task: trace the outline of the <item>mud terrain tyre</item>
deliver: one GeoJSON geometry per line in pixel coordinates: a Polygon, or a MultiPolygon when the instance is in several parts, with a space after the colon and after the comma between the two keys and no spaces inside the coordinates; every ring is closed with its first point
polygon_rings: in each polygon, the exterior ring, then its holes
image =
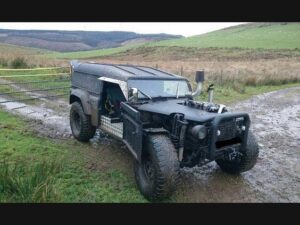
{"type": "Polygon", "coordinates": [[[95,135],[96,127],[92,126],[90,116],[85,114],[81,105],[79,102],[73,102],[70,111],[70,123],[73,136],[78,140],[82,142],[87,142],[95,135]]]}
{"type": "Polygon", "coordinates": [[[146,137],[145,146],[143,153],[141,162],[135,161],[135,178],[139,188],[142,194],[150,201],[160,201],[167,198],[171,196],[176,189],[179,179],[179,163],[176,150],[173,144],[170,139],[166,135],[158,134],[151,134],[146,137]]]}
{"type": "Polygon", "coordinates": [[[253,134],[249,130],[247,145],[245,153],[243,155],[240,160],[232,161],[221,159],[216,160],[216,162],[220,167],[223,171],[232,174],[238,174],[249,170],[253,168],[256,163],[259,152],[259,147],[253,134]]]}

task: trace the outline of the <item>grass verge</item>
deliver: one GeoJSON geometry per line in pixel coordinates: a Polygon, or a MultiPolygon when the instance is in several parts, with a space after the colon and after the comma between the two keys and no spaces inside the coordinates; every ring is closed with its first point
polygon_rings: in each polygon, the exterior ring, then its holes
{"type": "MultiPolygon", "coordinates": [[[[249,86],[243,87],[243,92],[239,91],[240,90],[235,90],[229,86],[230,87],[222,86],[215,86],[214,97],[214,102],[222,104],[232,104],[239,101],[245,100],[255,95],[261,94],[286,88],[288,88],[300,86],[300,83],[289,83],[291,84],[275,85],[269,85],[255,86],[249,86]]],[[[205,84],[203,90],[204,90],[198,100],[205,101],[207,101],[208,97],[208,93],[204,91],[207,89],[205,84]]]]}
{"type": "MultiPolygon", "coordinates": [[[[0,110],[0,202],[145,202],[145,200],[140,194],[135,185],[134,179],[115,163],[112,167],[91,170],[88,165],[92,163],[86,152],[93,151],[90,144],[79,144],[74,140],[55,140],[39,137],[30,130],[26,121],[19,117],[0,110]]],[[[105,155],[98,154],[98,159],[104,162],[110,160],[105,155]]]]}

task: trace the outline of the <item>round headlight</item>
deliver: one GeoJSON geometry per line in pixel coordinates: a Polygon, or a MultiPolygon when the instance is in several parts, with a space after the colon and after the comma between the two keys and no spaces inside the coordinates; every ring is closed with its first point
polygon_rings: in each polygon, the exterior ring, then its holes
{"type": "Polygon", "coordinates": [[[207,135],[207,128],[203,125],[197,125],[193,127],[191,131],[192,131],[192,135],[200,139],[204,139],[207,135]]]}

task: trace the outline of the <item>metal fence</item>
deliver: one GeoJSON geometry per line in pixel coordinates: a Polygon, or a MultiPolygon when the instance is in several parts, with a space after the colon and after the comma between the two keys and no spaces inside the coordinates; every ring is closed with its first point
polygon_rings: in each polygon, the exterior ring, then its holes
{"type": "Polygon", "coordinates": [[[10,70],[12,69],[4,70],[0,70],[0,103],[15,102],[20,102],[34,100],[50,99],[54,100],[60,98],[65,98],[69,94],[70,82],[70,74],[61,70],[64,68],[51,68],[55,72],[45,72],[48,68],[40,68],[39,70],[43,71],[43,73],[37,73],[31,74],[35,71],[38,69],[27,70],[29,69],[19,70],[10,70]],[[24,73],[11,74],[11,71],[24,72],[24,73]],[[5,75],[9,73],[10,71],[9,75],[5,75]]]}
{"type": "Polygon", "coordinates": [[[65,67],[56,67],[54,68],[46,68],[24,69],[0,69],[0,107],[2,106],[10,110],[23,108],[23,110],[27,110],[26,113],[31,113],[33,109],[38,110],[36,106],[43,106],[38,108],[40,109],[44,107],[44,110],[53,109],[59,106],[63,109],[67,104],[67,100],[69,95],[70,85],[70,76],[69,69],[65,67]],[[33,106],[35,107],[28,107],[33,106]]]}

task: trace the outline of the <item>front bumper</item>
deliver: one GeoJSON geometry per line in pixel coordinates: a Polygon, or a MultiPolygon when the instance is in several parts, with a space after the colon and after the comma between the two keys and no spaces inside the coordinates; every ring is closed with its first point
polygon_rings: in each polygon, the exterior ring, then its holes
{"type": "Polygon", "coordinates": [[[239,118],[243,118],[243,120],[242,125],[246,128],[242,131],[241,136],[241,151],[243,151],[246,147],[248,135],[248,133],[250,125],[250,118],[248,114],[246,113],[223,113],[214,118],[211,123],[211,128],[209,134],[210,137],[208,145],[208,157],[210,160],[214,160],[216,156],[216,154],[218,150],[216,146],[216,144],[218,140],[218,134],[219,126],[225,121],[234,119],[239,118]]]}

